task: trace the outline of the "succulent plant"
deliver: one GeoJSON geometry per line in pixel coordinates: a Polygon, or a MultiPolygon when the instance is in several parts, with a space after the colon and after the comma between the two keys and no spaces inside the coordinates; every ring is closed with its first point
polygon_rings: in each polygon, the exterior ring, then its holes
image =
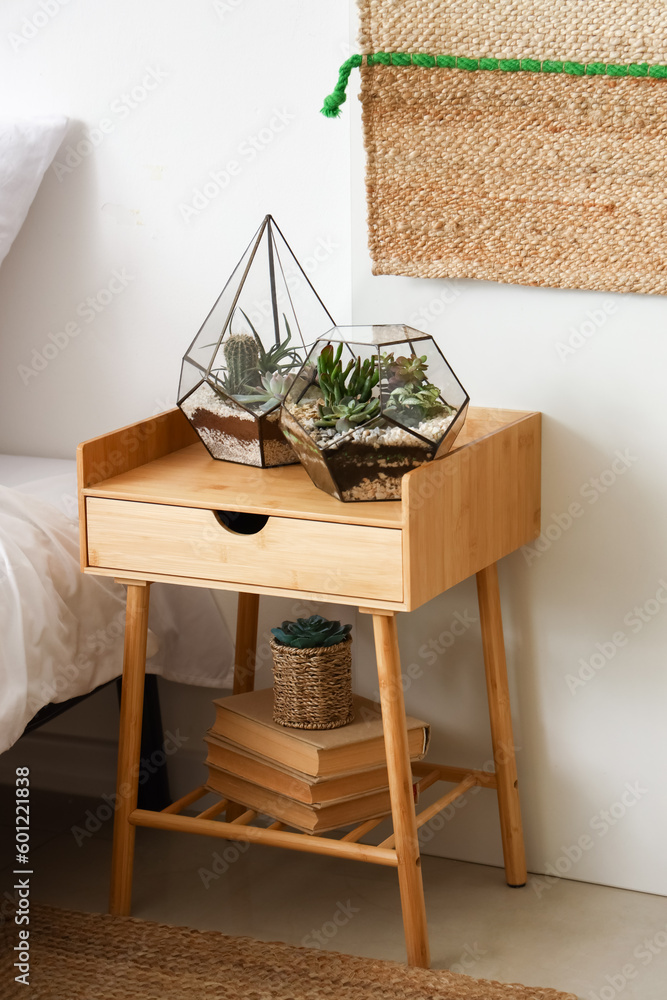
{"type": "Polygon", "coordinates": [[[319,407],[319,418],[315,423],[316,427],[326,428],[335,427],[337,431],[344,432],[371,419],[380,413],[380,402],[372,393],[379,380],[377,360],[374,356],[363,361],[360,357],[352,358],[343,370],[341,358],[343,344],[340,343],[335,353],[332,345],[328,345],[321,352],[318,358],[318,380],[324,401],[319,407]]]}
{"type": "Polygon", "coordinates": [[[428,359],[426,355],[394,358],[393,354],[387,354],[382,356],[382,366],[387,378],[387,386],[391,388],[412,383],[422,383],[426,381],[426,373],[428,366],[428,359]]]}
{"type": "MultiPolygon", "coordinates": [[[[240,310],[251,330],[252,334],[241,332],[232,333],[222,344],[225,365],[212,371],[215,385],[242,402],[247,400],[240,398],[243,394],[254,394],[252,401],[259,401],[256,397],[263,396],[270,391],[271,387],[264,379],[264,375],[272,378],[277,374],[285,374],[300,366],[302,360],[298,348],[288,346],[291,340],[291,332],[287,318],[283,313],[287,335],[285,339],[266,350],[252,322],[244,311],[240,310]]],[[[275,382],[275,387],[279,389],[267,409],[271,409],[276,402],[281,402],[285,394],[275,382]]],[[[268,403],[271,399],[267,396],[263,401],[268,403]]],[[[215,344],[205,345],[213,348],[215,344]]]]}
{"type": "Polygon", "coordinates": [[[261,388],[254,389],[246,394],[237,393],[234,399],[243,404],[261,404],[262,411],[268,411],[273,409],[278,405],[282,403],[292,383],[294,376],[289,374],[284,374],[278,371],[261,375],[261,388]]]}
{"type": "Polygon", "coordinates": [[[423,384],[409,383],[395,388],[388,397],[386,412],[388,416],[399,416],[402,422],[412,425],[417,424],[422,420],[442,414],[452,413],[452,408],[440,398],[440,389],[432,383],[423,384]]]}
{"type": "Polygon", "coordinates": [[[284,620],[280,628],[272,628],[271,631],[278,641],[284,645],[299,649],[325,647],[335,645],[345,640],[352,628],[351,624],[341,626],[341,622],[328,620],[319,615],[313,615],[306,619],[301,618],[294,621],[284,620]]]}
{"type": "Polygon", "coordinates": [[[318,380],[327,407],[340,403],[346,397],[353,398],[362,403],[370,400],[373,388],[378,384],[379,374],[377,367],[377,359],[374,355],[363,361],[360,357],[352,358],[343,370],[341,358],[343,346],[341,341],[335,353],[332,345],[327,345],[320,353],[317,364],[318,380]]]}
{"type": "Polygon", "coordinates": [[[345,397],[338,403],[331,406],[320,406],[320,418],[315,422],[315,426],[322,428],[334,427],[338,432],[346,432],[378,415],[380,411],[380,401],[376,397],[362,403],[352,397],[345,397]]]}
{"type": "Polygon", "coordinates": [[[257,343],[259,354],[257,369],[260,375],[271,374],[277,372],[289,371],[301,365],[302,360],[298,348],[288,346],[291,340],[291,330],[286,316],[283,312],[283,318],[287,334],[285,339],[275,344],[266,351],[256,330],[246,313],[241,310],[243,316],[250,327],[257,343]]]}

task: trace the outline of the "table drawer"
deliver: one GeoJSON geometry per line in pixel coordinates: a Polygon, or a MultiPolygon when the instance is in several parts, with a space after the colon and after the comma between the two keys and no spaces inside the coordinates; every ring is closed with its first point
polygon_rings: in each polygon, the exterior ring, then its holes
{"type": "Polygon", "coordinates": [[[403,595],[401,530],[273,516],[255,534],[240,534],[224,525],[213,510],[93,497],[86,498],[88,563],[93,567],[150,574],[168,575],[283,589],[400,602],[403,595]]]}

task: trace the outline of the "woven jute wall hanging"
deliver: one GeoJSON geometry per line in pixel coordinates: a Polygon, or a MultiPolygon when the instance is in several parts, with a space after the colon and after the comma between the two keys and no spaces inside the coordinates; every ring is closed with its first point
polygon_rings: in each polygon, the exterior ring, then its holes
{"type": "Polygon", "coordinates": [[[325,101],[323,112],[330,117],[338,115],[351,69],[360,68],[367,175],[369,241],[374,273],[437,278],[466,277],[529,285],[667,294],[667,3],[650,0],[464,0],[360,0],[362,53],[344,63],[336,89],[325,101]]]}

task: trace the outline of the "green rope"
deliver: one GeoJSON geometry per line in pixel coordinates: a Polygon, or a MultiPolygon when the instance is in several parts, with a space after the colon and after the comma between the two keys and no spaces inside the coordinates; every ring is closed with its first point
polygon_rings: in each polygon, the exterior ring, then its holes
{"type": "Polygon", "coordinates": [[[339,71],[339,77],[336,86],[331,94],[325,97],[321,111],[322,114],[329,118],[334,118],[340,116],[341,112],[340,107],[346,100],[346,89],[352,69],[361,66],[362,62],[362,55],[353,55],[344,62],[339,71]]]}
{"type": "Polygon", "coordinates": [[[426,53],[377,52],[365,56],[355,55],[346,60],[340,68],[338,81],[332,93],[323,100],[322,114],[329,118],[341,116],[341,105],[346,101],[346,89],[352,69],[361,66],[365,57],[367,66],[396,66],[400,67],[415,66],[423,68],[454,68],[471,72],[478,71],[523,72],[557,74],[562,73],[575,76],[644,77],[656,79],[667,79],[667,66],[635,63],[625,65],[597,62],[585,63],[574,61],[519,59],[471,58],[463,56],[443,55],[434,56],[426,53]]]}

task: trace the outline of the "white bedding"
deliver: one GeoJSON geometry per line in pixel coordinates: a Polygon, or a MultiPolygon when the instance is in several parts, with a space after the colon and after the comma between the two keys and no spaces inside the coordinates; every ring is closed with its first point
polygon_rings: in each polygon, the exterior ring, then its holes
{"type": "Polygon", "coordinates": [[[0,264],[8,252],[24,221],[44,175],[65,135],[69,119],[63,116],[41,115],[25,119],[0,119],[0,264]]]}
{"type": "MultiPolygon", "coordinates": [[[[124,589],[111,580],[81,574],[79,563],[75,462],[0,456],[0,753],[16,742],[34,713],[50,702],[60,702],[87,692],[122,673],[124,589]]],[[[209,687],[228,686],[232,670],[232,642],[210,591],[157,584],[152,586],[150,627],[157,639],[158,650],[149,661],[148,669],[172,680],[209,687]]]]}

